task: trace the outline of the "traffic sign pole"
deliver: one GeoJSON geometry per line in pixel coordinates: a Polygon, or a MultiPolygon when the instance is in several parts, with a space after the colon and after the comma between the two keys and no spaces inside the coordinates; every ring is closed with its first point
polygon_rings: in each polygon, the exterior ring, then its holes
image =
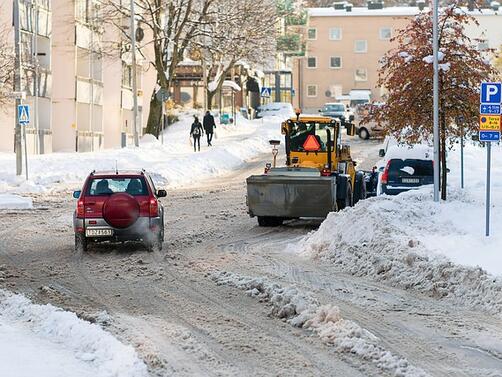
{"type": "Polygon", "coordinates": [[[486,143],[487,157],[486,196],[485,221],[485,234],[488,238],[490,234],[490,204],[491,168],[491,143],[495,141],[500,141],[501,137],[501,118],[502,96],[502,83],[498,82],[494,83],[483,82],[481,85],[480,96],[480,107],[479,140],[486,143]]]}
{"type": "Polygon", "coordinates": [[[485,233],[487,237],[489,236],[490,232],[490,187],[491,181],[490,183],[491,177],[491,142],[487,142],[487,169],[486,190],[486,231],[485,233]]]}

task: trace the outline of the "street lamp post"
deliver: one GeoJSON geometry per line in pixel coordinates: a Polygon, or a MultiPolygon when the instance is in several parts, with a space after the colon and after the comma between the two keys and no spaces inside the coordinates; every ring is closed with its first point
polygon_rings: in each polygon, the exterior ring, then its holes
{"type": "MultiPolygon", "coordinates": [[[[21,92],[21,59],[20,36],[20,21],[19,0],[14,0],[13,5],[13,11],[15,35],[15,87],[17,92],[21,92]]],[[[18,120],[17,114],[17,110],[21,103],[21,98],[17,96],[16,99],[15,133],[15,142],[16,164],[16,175],[20,176],[22,173],[22,154],[21,131],[21,125],[18,120]]]]}
{"type": "Polygon", "coordinates": [[[130,37],[131,41],[132,72],[133,99],[133,121],[134,143],[137,148],[139,146],[138,125],[138,111],[137,88],[137,84],[136,61],[136,38],[135,15],[135,0],[130,0],[131,20],[130,19],[131,26],[131,33],[130,37]]]}
{"type": "Polygon", "coordinates": [[[438,41],[438,6],[439,0],[433,0],[433,73],[433,124],[434,128],[433,132],[434,154],[434,201],[439,203],[439,175],[440,171],[439,160],[439,75],[438,48],[439,50],[438,41]]]}

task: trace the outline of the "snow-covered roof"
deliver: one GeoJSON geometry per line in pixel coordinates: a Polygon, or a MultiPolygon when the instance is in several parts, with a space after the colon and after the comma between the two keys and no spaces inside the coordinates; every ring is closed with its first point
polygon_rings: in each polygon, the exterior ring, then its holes
{"type": "MultiPolygon", "coordinates": [[[[396,17],[401,16],[413,16],[419,13],[420,11],[418,7],[406,6],[397,6],[395,7],[385,7],[382,9],[369,9],[366,7],[353,7],[352,11],[348,12],[344,9],[334,9],[333,7],[313,8],[308,8],[308,13],[309,17],[325,17],[338,16],[342,17],[361,16],[392,16],[396,17]]],[[[464,7],[462,10],[474,16],[502,16],[502,9],[498,11],[494,11],[493,9],[486,9],[469,11],[464,7]]],[[[424,10],[425,12],[429,10],[427,6],[424,10]]]]}
{"type": "MultiPolygon", "coordinates": [[[[228,80],[224,80],[224,81],[222,85],[223,88],[230,88],[236,91],[241,91],[241,87],[236,83],[234,81],[228,80]]],[[[213,81],[208,84],[208,90],[212,92],[216,90],[218,85],[219,84],[215,81],[213,81]]]]}
{"type": "Polygon", "coordinates": [[[351,100],[367,100],[369,101],[371,97],[371,90],[358,89],[354,89],[350,91],[349,95],[351,100]]]}

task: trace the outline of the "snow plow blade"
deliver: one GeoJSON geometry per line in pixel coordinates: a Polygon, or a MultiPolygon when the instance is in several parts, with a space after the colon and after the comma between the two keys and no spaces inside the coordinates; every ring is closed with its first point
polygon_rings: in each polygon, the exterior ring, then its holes
{"type": "Polygon", "coordinates": [[[251,217],[276,217],[286,219],[291,219],[303,217],[322,218],[326,217],[328,213],[337,210],[336,177],[306,176],[268,175],[255,175],[247,178],[247,197],[248,211],[251,217]]]}

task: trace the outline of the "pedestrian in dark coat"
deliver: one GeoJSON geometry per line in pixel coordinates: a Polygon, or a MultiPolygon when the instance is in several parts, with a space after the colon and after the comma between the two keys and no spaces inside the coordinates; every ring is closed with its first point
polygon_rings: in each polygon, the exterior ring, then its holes
{"type": "Polygon", "coordinates": [[[208,146],[212,146],[211,142],[212,142],[213,135],[214,131],[214,128],[216,128],[214,117],[211,115],[210,111],[207,111],[203,119],[203,126],[207,136],[207,140],[208,146]]]}
{"type": "Polygon", "coordinates": [[[194,116],[194,121],[191,127],[190,135],[193,137],[194,141],[194,152],[196,152],[198,146],[198,151],[200,151],[200,139],[204,132],[203,131],[202,125],[199,120],[197,116],[194,116]]]}

